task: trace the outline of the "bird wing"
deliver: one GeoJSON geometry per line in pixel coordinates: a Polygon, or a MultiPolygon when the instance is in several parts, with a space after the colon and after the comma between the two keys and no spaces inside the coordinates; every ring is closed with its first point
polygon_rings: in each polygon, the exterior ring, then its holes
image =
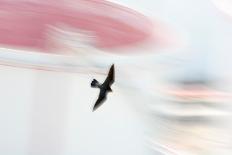
{"type": "Polygon", "coordinates": [[[103,84],[103,85],[107,85],[111,86],[114,82],[115,77],[114,64],[113,64],[110,69],[107,77],[103,84]]]}
{"type": "Polygon", "coordinates": [[[100,91],[100,93],[96,102],[95,103],[94,108],[93,106],[93,111],[95,111],[99,106],[103,104],[103,103],[106,99],[106,97],[107,99],[106,94],[107,96],[106,91],[100,91]]]}

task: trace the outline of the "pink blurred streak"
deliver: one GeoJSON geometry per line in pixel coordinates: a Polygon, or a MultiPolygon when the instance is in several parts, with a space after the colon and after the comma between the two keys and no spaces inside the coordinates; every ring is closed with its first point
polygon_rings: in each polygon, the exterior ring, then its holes
{"type": "Polygon", "coordinates": [[[48,53],[51,45],[47,36],[48,26],[59,26],[61,23],[81,30],[92,31],[96,36],[96,46],[100,48],[112,48],[131,45],[144,41],[152,36],[152,23],[145,17],[129,9],[104,1],[94,0],[84,1],[86,0],[66,1],[68,2],[51,0],[43,1],[16,1],[0,0],[0,44],[9,47],[14,47],[38,49],[48,53]]]}

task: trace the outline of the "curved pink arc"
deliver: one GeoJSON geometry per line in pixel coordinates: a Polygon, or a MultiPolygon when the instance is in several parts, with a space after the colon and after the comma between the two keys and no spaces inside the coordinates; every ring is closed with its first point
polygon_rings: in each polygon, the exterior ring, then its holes
{"type": "Polygon", "coordinates": [[[46,2],[32,1],[14,1],[0,0],[0,44],[10,46],[40,49],[46,52],[49,47],[49,45],[47,37],[48,25],[55,26],[62,23],[71,27],[78,29],[92,31],[96,35],[97,39],[96,46],[100,48],[112,48],[132,45],[143,41],[151,36],[152,26],[151,22],[143,16],[129,9],[103,1],[91,0],[89,1],[81,0],[62,2],[47,0],[46,2]]]}

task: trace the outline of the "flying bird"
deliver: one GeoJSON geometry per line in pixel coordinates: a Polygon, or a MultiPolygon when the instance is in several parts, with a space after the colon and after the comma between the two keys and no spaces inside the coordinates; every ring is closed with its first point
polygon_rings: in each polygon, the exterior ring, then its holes
{"type": "Polygon", "coordinates": [[[93,108],[93,111],[95,111],[99,106],[103,104],[107,97],[108,92],[112,92],[111,86],[114,82],[115,77],[114,68],[114,64],[113,64],[110,69],[108,75],[103,84],[101,84],[95,79],[93,79],[91,83],[91,87],[95,88],[99,88],[100,90],[100,91],[97,101],[96,100],[95,104],[93,108]]]}

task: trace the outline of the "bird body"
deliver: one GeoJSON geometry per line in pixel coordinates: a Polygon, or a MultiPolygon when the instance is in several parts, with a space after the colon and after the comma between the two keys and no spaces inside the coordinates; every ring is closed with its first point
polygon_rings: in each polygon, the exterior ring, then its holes
{"type": "Polygon", "coordinates": [[[114,65],[112,65],[110,69],[107,77],[103,84],[99,83],[96,79],[93,79],[91,83],[91,87],[95,88],[99,88],[100,89],[100,93],[96,102],[94,106],[93,111],[97,109],[106,99],[107,98],[107,94],[110,92],[112,92],[111,86],[114,82],[114,65]]]}

